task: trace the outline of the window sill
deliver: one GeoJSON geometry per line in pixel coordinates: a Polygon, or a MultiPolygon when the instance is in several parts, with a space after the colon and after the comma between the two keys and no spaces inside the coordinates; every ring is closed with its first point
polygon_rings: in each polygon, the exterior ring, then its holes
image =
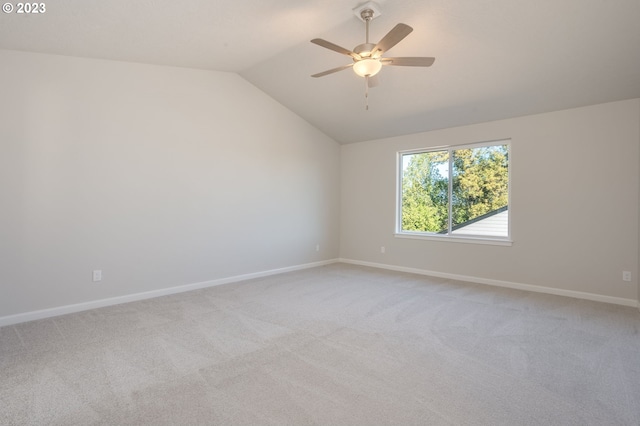
{"type": "Polygon", "coordinates": [[[397,238],[415,239],[457,243],[478,244],[504,246],[512,246],[513,242],[511,239],[501,238],[461,236],[439,235],[427,235],[420,233],[401,232],[401,233],[397,232],[393,235],[397,238]]]}

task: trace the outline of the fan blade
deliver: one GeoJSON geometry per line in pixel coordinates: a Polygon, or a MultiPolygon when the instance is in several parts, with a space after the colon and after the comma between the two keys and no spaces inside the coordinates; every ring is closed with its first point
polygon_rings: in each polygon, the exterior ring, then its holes
{"type": "Polygon", "coordinates": [[[368,77],[368,87],[371,88],[379,86],[380,81],[379,80],[378,74],[376,74],[376,75],[368,77]]]}
{"type": "Polygon", "coordinates": [[[388,33],[381,39],[372,51],[372,56],[376,54],[386,52],[402,40],[413,31],[412,27],[402,23],[399,23],[388,33]]]}
{"type": "Polygon", "coordinates": [[[436,58],[430,57],[398,57],[394,58],[392,57],[390,58],[383,58],[380,60],[383,65],[402,66],[412,66],[427,67],[431,66],[434,62],[436,58]]]}
{"type": "Polygon", "coordinates": [[[315,44],[328,49],[345,55],[350,56],[357,60],[361,60],[361,56],[356,53],[337,45],[322,39],[317,38],[310,41],[315,44]]]}
{"type": "Polygon", "coordinates": [[[311,77],[317,78],[320,77],[337,72],[351,67],[354,65],[352,64],[348,64],[350,65],[347,65],[328,70],[323,72],[312,75],[311,77]]]}

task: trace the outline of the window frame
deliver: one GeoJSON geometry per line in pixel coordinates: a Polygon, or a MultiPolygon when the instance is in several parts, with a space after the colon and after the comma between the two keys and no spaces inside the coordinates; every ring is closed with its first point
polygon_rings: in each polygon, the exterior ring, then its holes
{"type": "Polygon", "coordinates": [[[396,215],[394,236],[400,238],[478,244],[509,246],[513,244],[512,232],[511,183],[512,157],[512,142],[510,138],[471,143],[438,146],[398,151],[396,155],[396,215]],[[508,154],[508,199],[509,213],[507,237],[495,236],[467,235],[461,234],[453,235],[449,232],[452,228],[451,214],[449,214],[449,222],[446,234],[431,233],[415,231],[406,231],[402,229],[402,208],[403,156],[430,152],[447,151],[449,156],[448,190],[449,194],[448,203],[449,213],[451,209],[453,173],[452,166],[453,152],[457,150],[478,148],[499,145],[506,145],[508,154]]]}

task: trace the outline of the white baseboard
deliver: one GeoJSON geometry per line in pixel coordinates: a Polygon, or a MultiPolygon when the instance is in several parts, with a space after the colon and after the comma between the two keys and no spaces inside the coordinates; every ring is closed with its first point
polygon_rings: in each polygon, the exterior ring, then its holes
{"type": "Polygon", "coordinates": [[[547,287],[535,285],[518,283],[463,275],[453,274],[392,265],[361,261],[349,259],[341,258],[339,262],[350,264],[417,274],[475,283],[542,293],[569,297],[594,301],[640,308],[640,303],[636,300],[602,295],[584,292],[547,287]]]}
{"type": "Polygon", "coordinates": [[[146,299],[175,294],[232,283],[279,274],[337,263],[339,259],[333,259],[322,261],[288,267],[235,276],[202,282],[144,292],[70,305],[35,311],[0,317],[0,327],[58,316],[83,311],[146,299]]]}
{"type": "Polygon", "coordinates": [[[148,299],[222,285],[294,271],[312,268],[340,262],[350,264],[437,277],[449,279],[495,286],[556,295],[640,308],[640,303],[636,300],[554,288],[475,277],[385,264],[340,258],[247,274],[156,290],[75,304],[35,311],[0,317],[0,327],[73,313],[130,302],[148,299]]]}

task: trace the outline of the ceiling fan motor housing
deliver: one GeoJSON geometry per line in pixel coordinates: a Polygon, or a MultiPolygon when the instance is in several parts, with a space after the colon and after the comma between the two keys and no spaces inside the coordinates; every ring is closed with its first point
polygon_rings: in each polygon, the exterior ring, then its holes
{"type": "Polygon", "coordinates": [[[357,46],[353,49],[353,51],[363,57],[363,58],[370,57],[372,51],[376,45],[372,43],[364,43],[357,46]]]}

